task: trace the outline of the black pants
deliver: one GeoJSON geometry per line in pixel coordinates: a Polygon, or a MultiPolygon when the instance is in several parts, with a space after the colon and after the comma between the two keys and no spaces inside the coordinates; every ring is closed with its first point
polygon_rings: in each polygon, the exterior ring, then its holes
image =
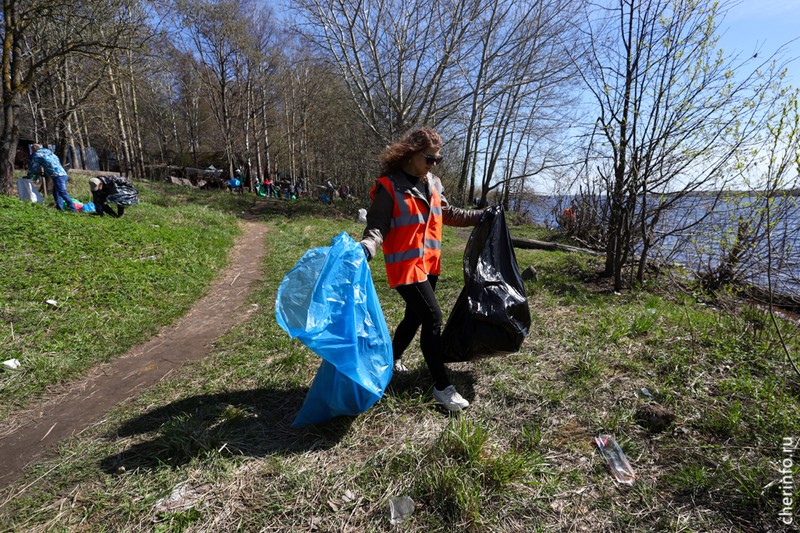
{"type": "Polygon", "coordinates": [[[124,206],[120,205],[117,206],[117,212],[115,213],[113,209],[106,203],[102,203],[101,206],[96,205],[96,210],[99,216],[103,216],[104,212],[116,218],[122,217],[124,213],[124,206]]]}
{"type": "Polygon", "coordinates": [[[122,217],[124,213],[124,205],[117,205],[117,212],[115,213],[113,209],[106,203],[106,198],[110,195],[104,190],[92,192],[93,200],[96,212],[99,216],[103,216],[106,213],[116,218],[122,217]]]}
{"type": "Polygon", "coordinates": [[[413,339],[418,329],[422,325],[420,344],[423,356],[438,390],[442,390],[450,385],[442,358],[443,353],[441,335],[443,326],[442,319],[442,313],[434,293],[439,276],[429,275],[427,281],[395,287],[406,303],[406,308],[404,317],[397,327],[393,340],[393,356],[395,360],[400,359],[403,353],[413,339]]]}

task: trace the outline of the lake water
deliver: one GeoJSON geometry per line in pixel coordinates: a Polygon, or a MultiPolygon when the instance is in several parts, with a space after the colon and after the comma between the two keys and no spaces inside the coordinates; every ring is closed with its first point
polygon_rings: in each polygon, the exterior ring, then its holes
{"type": "MultiPolygon", "coordinates": [[[[736,242],[740,224],[756,229],[761,238],[747,247],[746,258],[737,269],[738,278],[763,288],[768,287],[770,280],[778,293],[800,295],[800,255],[797,251],[800,247],[800,198],[793,197],[772,199],[770,206],[771,232],[770,231],[771,253],[767,246],[766,231],[767,224],[764,198],[755,197],[721,198],[715,204],[714,197],[698,196],[681,200],[678,206],[663,216],[654,233],[660,242],[648,254],[648,259],[685,265],[690,272],[705,272],[716,267],[736,242]],[[767,277],[767,264],[772,266],[767,277]]],[[[558,226],[556,218],[575,198],[570,196],[560,197],[538,197],[533,201],[522,202],[519,208],[511,207],[516,211],[522,212],[534,223],[553,228],[558,226]]]]}

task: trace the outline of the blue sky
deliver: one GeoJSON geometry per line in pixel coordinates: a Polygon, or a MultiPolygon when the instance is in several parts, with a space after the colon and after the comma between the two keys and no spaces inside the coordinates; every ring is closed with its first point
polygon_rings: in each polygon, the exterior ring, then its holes
{"type": "MultiPolygon", "coordinates": [[[[751,56],[757,52],[760,58],[767,58],[786,44],[785,61],[800,56],[800,0],[744,0],[730,11],[719,26],[720,33],[724,33],[720,40],[720,44],[727,54],[735,51],[742,52],[742,57],[751,56]],[[796,41],[786,45],[795,38],[796,41]]],[[[800,87],[800,57],[787,65],[788,69],[789,83],[795,87],[800,87]]]]}

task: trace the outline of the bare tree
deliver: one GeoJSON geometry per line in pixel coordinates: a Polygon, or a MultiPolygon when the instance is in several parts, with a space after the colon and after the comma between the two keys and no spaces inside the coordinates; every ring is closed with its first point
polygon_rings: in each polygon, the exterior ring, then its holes
{"type": "Polygon", "coordinates": [[[73,2],[35,0],[31,1],[4,0],[2,37],[3,41],[2,65],[3,79],[2,97],[3,113],[3,124],[0,133],[0,193],[10,194],[12,190],[13,164],[19,137],[19,109],[27,92],[37,78],[47,76],[63,57],[76,55],[100,58],[105,49],[127,47],[136,33],[147,27],[142,13],[136,9],[138,2],[126,0],[73,2]],[[69,28],[57,39],[41,40],[42,46],[33,48],[26,45],[26,39],[34,32],[39,31],[49,24],[69,28]],[[108,31],[103,39],[102,27],[108,31]]]}
{"type": "MultiPolygon", "coordinates": [[[[270,148],[267,115],[267,87],[275,82],[273,75],[275,58],[274,47],[277,33],[273,24],[273,15],[271,11],[254,3],[252,7],[251,18],[248,30],[251,37],[249,42],[250,47],[247,53],[247,73],[248,123],[247,131],[252,127],[256,143],[257,176],[259,182],[263,180],[263,176],[269,176],[271,159],[269,154],[270,148]],[[264,163],[262,163],[262,144],[264,155],[264,163]]],[[[249,136],[247,149],[249,153],[249,136]]],[[[251,187],[254,180],[251,179],[251,187]]]]}
{"type": "Polygon", "coordinates": [[[482,31],[478,32],[479,40],[460,66],[465,86],[469,88],[470,104],[464,127],[463,159],[460,171],[459,194],[464,195],[468,175],[472,174],[467,198],[471,203],[474,193],[475,166],[469,163],[477,160],[474,146],[483,146],[485,159],[480,187],[483,193],[482,203],[491,190],[497,187],[509,189],[507,180],[522,180],[548,167],[553,161],[555,143],[547,142],[555,130],[564,130],[569,123],[567,109],[573,108],[569,90],[575,79],[574,67],[563,48],[568,45],[576,55],[575,21],[582,3],[559,0],[541,0],[522,4],[511,1],[492,2],[476,21],[482,31]],[[504,178],[497,179],[496,171],[503,156],[504,178]],[[533,157],[538,148],[540,158],[533,157]],[[520,150],[524,145],[531,150],[520,150]]]}
{"type": "Polygon", "coordinates": [[[364,198],[374,183],[378,169],[377,154],[381,145],[377,143],[375,134],[364,122],[354,104],[338,71],[326,61],[313,55],[302,42],[287,39],[282,42],[280,54],[273,55],[272,77],[276,83],[264,88],[265,100],[272,101],[275,110],[270,135],[270,156],[274,166],[286,178],[301,183],[306,194],[317,196],[318,186],[328,180],[337,185],[347,184],[353,194],[364,198]]]}
{"type": "MultiPolygon", "coordinates": [[[[451,197],[457,204],[473,198],[476,174],[482,171],[480,188],[485,192],[507,184],[494,173],[500,162],[518,180],[547,165],[541,160],[534,162],[535,138],[542,141],[554,130],[547,124],[565,115],[568,85],[575,67],[563,50],[566,43],[574,48],[575,19],[582,3],[563,0],[541,0],[521,3],[510,0],[460,0],[431,3],[390,0],[295,0],[294,4],[301,17],[298,31],[319,49],[341,75],[362,118],[383,143],[412,126],[425,123],[436,127],[444,136],[451,163],[440,167],[439,172],[456,177],[451,197]],[[508,154],[522,155],[512,143],[523,142],[531,149],[522,160],[505,160],[508,154]]],[[[540,156],[548,152],[539,144],[540,156]]]]}
{"type": "Polygon", "coordinates": [[[425,123],[436,125],[444,123],[451,118],[468,96],[463,93],[457,82],[459,78],[458,65],[468,46],[475,43],[478,29],[473,23],[490,2],[459,0],[452,2],[436,2],[388,0],[295,0],[294,4],[301,21],[297,30],[337,67],[353,100],[357,105],[362,118],[377,135],[386,140],[416,124],[425,123]]]}
{"type": "Polygon", "coordinates": [[[608,206],[605,276],[613,276],[616,290],[622,287],[622,268],[638,244],[642,244],[638,277],[642,278],[648,251],[658,236],[656,229],[661,218],[687,196],[700,190],[725,188],[725,168],[737,152],[758,130],[769,102],[766,87],[776,79],[772,70],[753,69],[747,74],[735,76],[732,68],[744,69],[749,62],[724,57],[716,46],[716,23],[724,14],[724,5],[708,1],[678,2],[671,0],[616,0],[587,14],[587,35],[592,47],[591,62],[581,73],[593,100],[596,119],[587,148],[585,180],[600,179],[608,206]]]}
{"type": "Polygon", "coordinates": [[[687,235],[679,241],[679,246],[690,253],[684,255],[689,269],[708,291],[715,292],[724,288],[750,286],[787,296],[797,296],[800,291],[799,263],[795,249],[800,241],[800,229],[795,222],[800,216],[800,183],[797,171],[800,166],[800,113],[798,109],[798,91],[782,92],[778,104],[758,142],[737,154],[736,175],[739,192],[729,192],[703,227],[704,238],[701,243],[687,235]]]}
{"type": "Polygon", "coordinates": [[[190,135],[178,135],[179,117],[183,129],[182,105],[184,100],[178,98],[180,88],[177,82],[180,70],[180,54],[176,52],[169,42],[162,39],[157,44],[160,54],[148,54],[141,63],[138,78],[142,104],[142,121],[150,127],[143,128],[143,152],[149,155],[151,161],[157,160],[164,164],[171,162],[174,155],[191,151],[196,145],[190,135]],[[189,139],[188,149],[183,144],[189,139]]]}
{"type": "Polygon", "coordinates": [[[235,133],[235,102],[234,93],[238,86],[237,67],[243,63],[245,52],[249,46],[249,36],[244,15],[249,11],[243,0],[210,0],[199,2],[180,0],[177,5],[179,19],[178,23],[189,40],[183,46],[185,50],[192,53],[197,59],[197,75],[205,87],[211,110],[221,135],[227,159],[228,173],[233,176],[236,159],[236,153],[234,145],[235,133]]]}
{"type": "Polygon", "coordinates": [[[186,136],[193,166],[198,168],[199,162],[199,153],[205,125],[210,119],[210,111],[203,98],[202,84],[196,74],[200,67],[194,57],[189,53],[176,51],[172,63],[174,67],[174,78],[169,97],[171,101],[175,100],[178,114],[177,120],[182,124],[180,131],[183,135],[179,135],[177,126],[173,134],[174,141],[180,152],[184,152],[181,137],[186,136]]]}

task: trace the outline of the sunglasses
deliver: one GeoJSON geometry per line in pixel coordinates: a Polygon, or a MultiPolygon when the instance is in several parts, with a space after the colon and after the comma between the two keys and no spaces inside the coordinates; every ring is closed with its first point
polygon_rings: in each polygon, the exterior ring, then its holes
{"type": "Polygon", "coordinates": [[[438,157],[432,156],[422,153],[421,155],[423,155],[426,159],[426,164],[428,165],[439,164],[443,161],[443,157],[442,156],[438,157]]]}

